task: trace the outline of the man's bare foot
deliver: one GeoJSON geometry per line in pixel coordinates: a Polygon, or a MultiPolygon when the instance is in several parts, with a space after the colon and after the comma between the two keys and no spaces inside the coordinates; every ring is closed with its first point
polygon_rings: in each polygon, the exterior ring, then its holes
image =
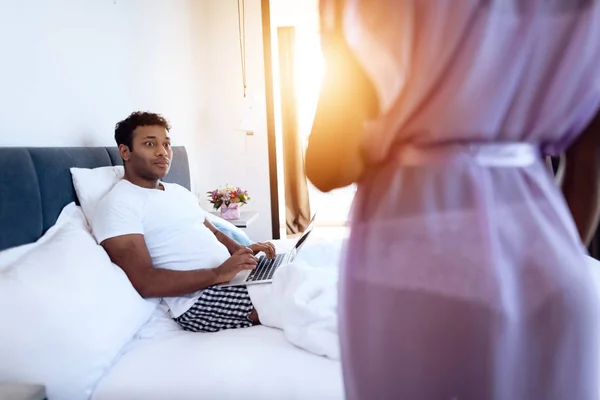
{"type": "Polygon", "coordinates": [[[260,321],[258,315],[258,314],[255,308],[253,308],[249,316],[250,320],[252,321],[253,325],[260,325],[260,321]]]}

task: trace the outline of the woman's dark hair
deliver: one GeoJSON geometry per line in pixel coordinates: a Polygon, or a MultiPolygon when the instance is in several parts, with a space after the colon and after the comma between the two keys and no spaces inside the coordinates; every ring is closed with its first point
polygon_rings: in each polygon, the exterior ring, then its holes
{"type": "Polygon", "coordinates": [[[141,112],[137,111],[132,113],[125,119],[117,123],[115,127],[115,140],[118,145],[124,144],[132,151],[132,138],[133,132],[137,127],[144,126],[160,126],[166,129],[167,133],[171,128],[171,127],[166,119],[159,114],[147,112],[141,112]]]}

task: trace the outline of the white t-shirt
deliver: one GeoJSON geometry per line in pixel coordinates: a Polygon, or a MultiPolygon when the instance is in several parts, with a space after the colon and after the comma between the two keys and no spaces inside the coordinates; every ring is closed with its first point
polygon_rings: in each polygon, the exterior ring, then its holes
{"type": "MultiPolygon", "coordinates": [[[[123,179],[117,183],[114,187],[100,202],[94,218],[92,230],[98,243],[113,237],[130,234],[143,234],[154,267],[182,271],[217,267],[231,256],[227,249],[204,224],[205,212],[200,208],[194,195],[186,189],[176,184],[162,183],[165,190],[143,188],[123,179]]],[[[199,292],[179,297],[164,298],[174,318],[178,317],[190,308],[198,298],[199,292]]]]}

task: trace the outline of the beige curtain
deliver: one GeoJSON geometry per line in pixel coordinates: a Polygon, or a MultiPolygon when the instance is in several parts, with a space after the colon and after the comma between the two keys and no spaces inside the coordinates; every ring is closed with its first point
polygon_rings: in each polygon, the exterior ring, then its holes
{"type": "Polygon", "coordinates": [[[298,121],[298,107],[294,80],[295,72],[294,62],[295,58],[295,27],[278,27],[279,68],[280,74],[283,150],[286,220],[286,230],[288,235],[296,234],[304,231],[310,221],[310,211],[308,187],[304,166],[304,146],[300,135],[298,121]]]}

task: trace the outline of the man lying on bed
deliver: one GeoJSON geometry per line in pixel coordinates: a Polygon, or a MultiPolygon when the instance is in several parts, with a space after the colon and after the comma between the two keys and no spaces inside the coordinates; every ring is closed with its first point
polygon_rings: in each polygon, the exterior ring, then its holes
{"type": "Polygon", "coordinates": [[[179,185],[160,182],[168,172],[172,158],[168,122],[158,114],[136,112],[116,125],[115,136],[125,168],[124,178],[100,201],[92,229],[97,241],[104,247],[113,262],[123,269],[140,295],[146,298],[164,298],[174,319],[186,330],[194,331],[213,332],[225,329],[248,327],[260,323],[245,286],[223,288],[215,285],[230,281],[239,271],[256,268],[257,260],[255,255],[261,251],[271,258],[276,254],[272,243],[257,243],[247,247],[242,246],[220,231],[207,220],[194,195],[179,185]]]}

